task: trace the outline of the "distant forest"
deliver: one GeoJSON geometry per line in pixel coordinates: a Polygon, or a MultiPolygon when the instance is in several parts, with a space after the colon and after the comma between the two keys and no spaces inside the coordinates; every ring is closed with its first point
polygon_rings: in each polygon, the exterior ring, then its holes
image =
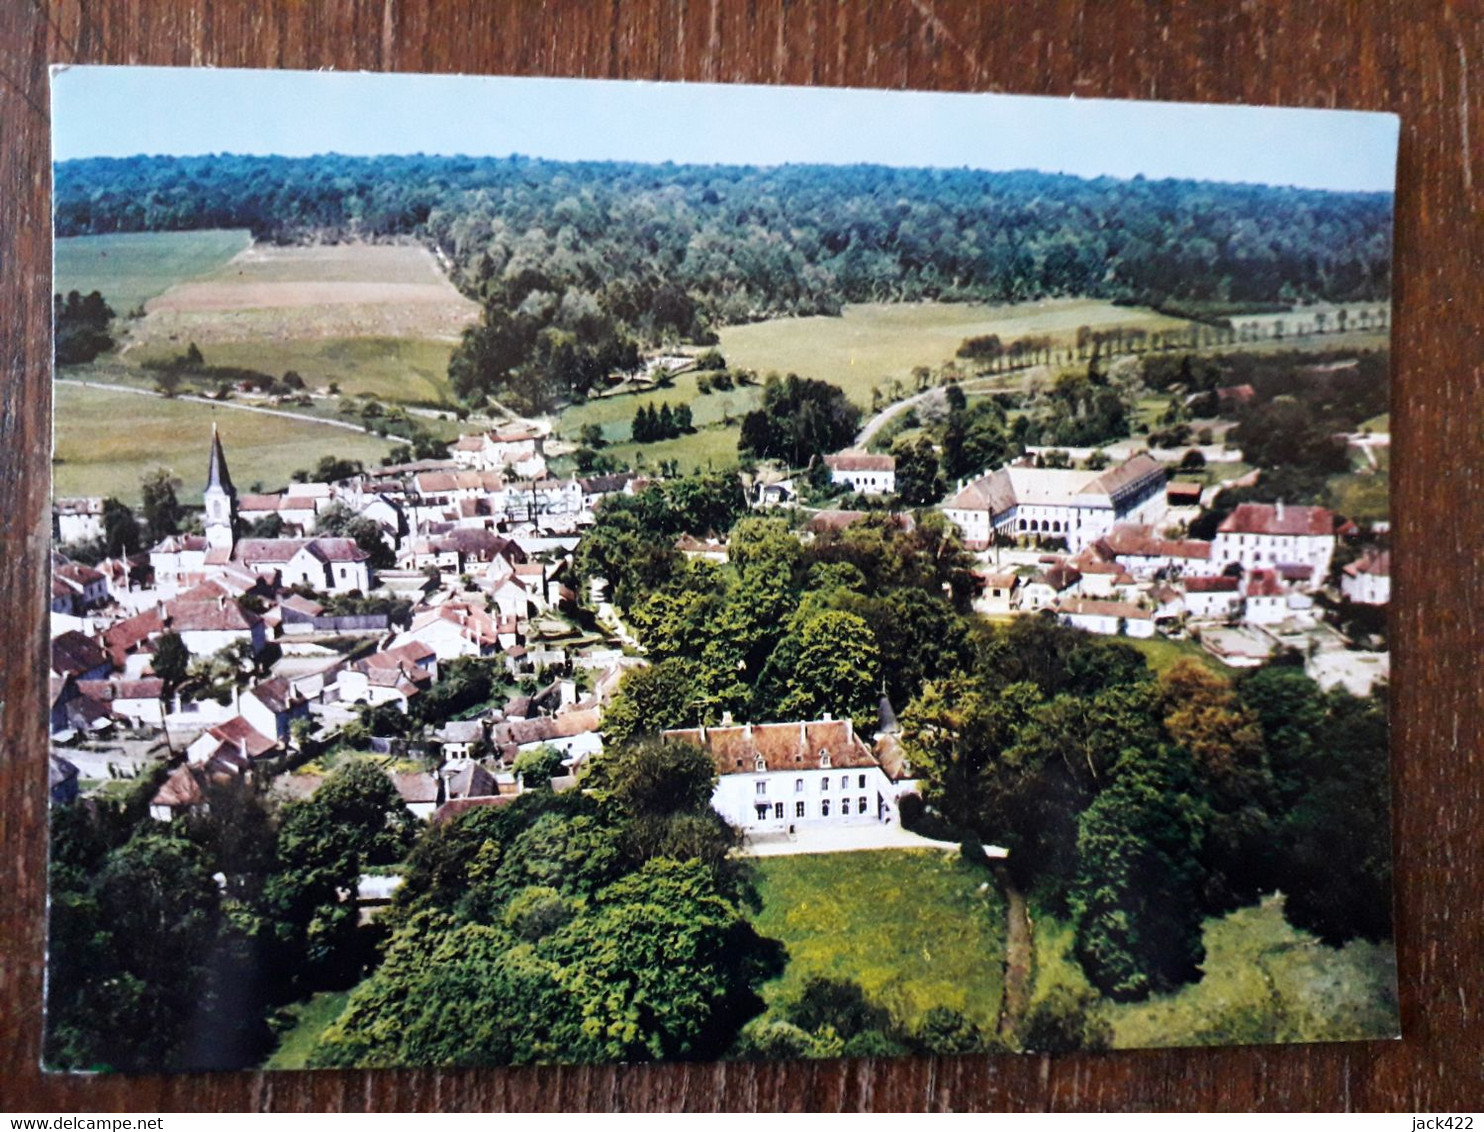
{"type": "Polygon", "coordinates": [[[1249,304],[1383,300],[1389,293],[1392,196],[1201,182],[1095,179],[1027,172],[903,169],[875,166],[688,166],[450,157],[218,157],[144,157],[66,161],[55,168],[56,235],[246,226],[259,239],[283,242],[417,238],[433,241],[450,260],[456,284],[485,306],[485,324],[471,331],[450,372],[461,396],[495,392],[534,409],[582,396],[608,371],[634,361],[636,348],[671,340],[710,341],[713,327],[780,315],[835,314],[849,301],[1010,301],[1079,295],[1137,304],[1249,304]]]}

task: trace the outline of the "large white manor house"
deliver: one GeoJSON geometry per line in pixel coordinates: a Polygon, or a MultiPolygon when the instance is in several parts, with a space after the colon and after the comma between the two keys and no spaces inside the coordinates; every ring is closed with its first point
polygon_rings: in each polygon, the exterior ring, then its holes
{"type": "Polygon", "coordinates": [[[1142,452],[1113,468],[1102,471],[1037,468],[1017,462],[964,484],[943,506],[944,513],[962,530],[965,544],[971,550],[987,549],[997,534],[1013,538],[1065,538],[1069,550],[1075,554],[1110,533],[1116,523],[1157,525],[1166,514],[1166,472],[1161,464],[1142,452]]]}

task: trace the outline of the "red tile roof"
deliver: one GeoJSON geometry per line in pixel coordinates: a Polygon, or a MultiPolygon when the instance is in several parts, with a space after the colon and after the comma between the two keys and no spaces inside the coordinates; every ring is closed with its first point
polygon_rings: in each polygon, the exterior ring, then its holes
{"type": "Polygon", "coordinates": [[[874,753],[855,733],[849,721],[819,721],[779,723],[669,730],[663,736],[700,746],[711,755],[719,774],[756,773],[759,757],[767,771],[780,771],[821,768],[821,755],[828,754],[828,767],[849,769],[880,766],[874,753]]]}
{"type": "Polygon", "coordinates": [[[1390,556],[1389,549],[1377,552],[1369,552],[1359,560],[1346,565],[1343,569],[1346,574],[1352,577],[1362,574],[1384,577],[1390,577],[1390,556]]]}
{"type": "Polygon", "coordinates": [[[1254,503],[1243,503],[1220,524],[1218,533],[1232,533],[1295,536],[1329,536],[1334,534],[1335,526],[1333,513],[1323,507],[1254,503]]]}
{"type": "Polygon", "coordinates": [[[185,601],[177,600],[169,603],[166,608],[166,615],[170,623],[170,629],[177,632],[202,631],[250,631],[261,619],[255,614],[241,608],[235,601],[219,599],[215,601],[185,601]]]}
{"type": "Polygon", "coordinates": [[[1060,612],[1070,615],[1075,615],[1122,618],[1128,620],[1149,620],[1152,616],[1151,612],[1129,603],[1080,599],[1073,599],[1062,603],[1059,607],[1060,612]]]}
{"type": "Polygon", "coordinates": [[[1200,593],[1223,592],[1236,593],[1239,588],[1238,578],[1223,575],[1211,577],[1191,577],[1184,579],[1183,584],[1187,593],[1200,593]]]}
{"type": "Polygon", "coordinates": [[[847,450],[839,453],[826,456],[825,463],[830,469],[838,471],[895,471],[895,457],[882,454],[872,454],[857,450],[847,450]]]}
{"type": "Polygon", "coordinates": [[[1247,577],[1244,590],[1247,597],[1277,597],[1283,594],[1283,588],[1276,572],[1266,569],[1254,569],[1247,577]]]}
{"type": "Polygon", "coordinates": [[[52,639],[51,646],[51,668],[56,674],[77,676],[100,666],[108,666],[109,660],[102,647],[92,639],[75,630],[69,630],[52,639]]]}

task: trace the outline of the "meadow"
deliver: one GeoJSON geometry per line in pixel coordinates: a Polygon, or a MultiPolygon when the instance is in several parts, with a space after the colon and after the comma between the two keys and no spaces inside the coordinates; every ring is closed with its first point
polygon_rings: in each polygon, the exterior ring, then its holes
{"type": "MultiPolygon", "coordinates": [[[[1078,326],[1110,327],[1116,325],[1154,330],[1184,325],[1179,321],[1138,308],[1120,307],[1099,300],[1073,299],[996,306],[936,303],[872,303],[847,306],[840,317],[779,318],[721,329],[719,348],[730,368],[754,370],[761,382],[770,372],[792,373],[837,384],[867,413],[877,390],[886,403],[914,390],[913,368],[939,366],[951,360],[965,337],[994,333],[1006,341],[1029,334],[1052,336],[1060,347],[1074,343],[1078,326]]],[[[575,442],[582,425],[599,424],[618,459],[640,456],[652,466],[663,460],[676,460],[683,471],[724,465],[735,460],[740,418],[760,402],[760,386],[746,386],[704,395],[697,393],[697,373],[679,375],[671,388],[599,398],[563,411],[557,423],[557,434],[575,442]],[[698,433],[637,446],[628,441],[632,419],[640,406],[689,403],[698,433]]]]}
{"type": "Polygon", "coordinates": [[[194,341],[211,365],[240,367],[277,376],[294,370],[312,386],[335,384],[347,395],[366,393],[388,402],[443,404],[449,399],[447,364],[460,331],[477,317],[478,307],[457,292],[426,248],[413,245],[351,245],[288,247],[253,245],[245,231],[202,231],[62,239],[57,242],[58,288],[101,291],[117,312],[118,359],[133,367],[179,355],[194,341]],[[143,305],[145,318],[123,317],[143,305]]]}
{"type": "Polygon", "coordinates": [[[56,496],[114,496],[131,505],[140,502],[140,478],[158,467],[170,468],[183,481],[178,495],[187,503],[197,502],[204,487],[212,422],[219,423],[233,481],[241,491],[260,481],[268,489],[284,486],[295,469],[311,468],[322,455],[332,454],[374,465],[389,452],[391,442],[350,430],[227,407],[62,384],[54,386],[55,437],[53,463],[53,491],[56,496]]]}
{"type": "Polygon", "coordinates": [[[853,979],[873,998],[910,1026],[935,1005],[958,1009],[989,1033],[996,1027],[1003,989],[1005,914],[999,891],[988,871],[937,850],[883,850],[756,859],[763,909],[752,918],[759,933],[785,942],[789,958],[785,973],[763,990],[771,1009],[796,997],[809,976],[853,979]]]}
{"type": "Polygon", "coordinates": [[[248,247],[252,240],[246,230],[203,230],[186,232],[130,233],[64,238],[54,241],[54,291],[64,294],[75,289],[85,294],[97,289],[121,318],[178,283],[215,272],[248,247]]]}
{"type": "MultiPolygon", "coordinates": [[[[1094,1008],[1113,1026],[1115,1048],[1354,1040],[1396,1036],[1398,1026],[1394,946],[1353,941],[1338,949],[1328,947],[1283,920],[1281,896],[1273,895],[1254,905],[1205,922],[1205,977],[1174,992],[1133,1003],[1101,1002],[1094,1008]]],[[[1035,945],[1032,1006],[1060,986],[1079,993],[1091,989],[1071,953],[1073,934],[1070,925],[1043,909],[1033,909],[1035,945]]]]}
{"type": "MultiPolygon", "coordinates": [[[[239,367],[279,377],[291,371],[298,373],[311,388],[325,389],[333,382],[344,395],[369,394],[384,402],[442,404],[450,400],[447,366],[454,345],[449,341],[375,336],[355,338],[321,337],[261,338],[198,343],[208,366],[239,367]]],[[[130,350],[128,360],[132,363],[166,359],[180,353],[180,343],[155,343],[130,350]]]]}
{"type": "Polygon", "coordinates": [[[857,404],[869,409],[873,390],[880,389],[886,398],[894,380],[909,392],[913,387],[912,370],[918,366],[936,367],[952,359],[964,338],[995,333],[1004,343],[1028,335],[1050,335],[1059,349],[1074,344],[1079,326],[1107,329],[1116,326],[1153,331],[1180,327],[1187,323],[1140,308],[1118,306],[1096,299],[1061,299],[1005,305],[930,303],[872,303],[847,306],[840,317],[785,318],[721,329],[719,347],[731,366],[753,369],[761,375],[775,371],[822,379],[840,386],[857,404]]]}

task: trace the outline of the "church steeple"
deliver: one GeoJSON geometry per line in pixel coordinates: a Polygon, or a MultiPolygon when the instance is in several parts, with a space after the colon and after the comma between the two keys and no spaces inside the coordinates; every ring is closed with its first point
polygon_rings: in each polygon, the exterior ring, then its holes
{"type": "Polygon", "coordinates": [[[219,488],[235,498],[235,491],[230,478],[217,426],[213,421],[212,445],[210,457],[207,488],[208,492],[215,488],[219,488]]]}
{"type": "Polygon", "coordinates": [[[214,421],[207,483],[203,496],[205,507],[204,531],[211,547],[230,551],[235,544],[236,493],[231,480],[217,427],[214,421]]]}

